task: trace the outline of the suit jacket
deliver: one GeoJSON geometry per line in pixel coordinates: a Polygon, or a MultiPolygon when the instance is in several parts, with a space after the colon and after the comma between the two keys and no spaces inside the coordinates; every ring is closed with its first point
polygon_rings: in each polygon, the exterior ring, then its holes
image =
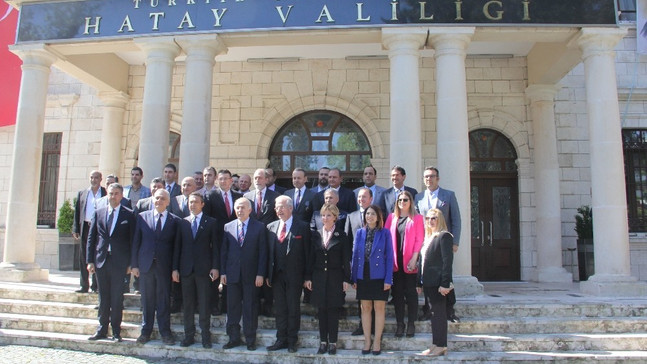
{"type": "MultiPolygon", "coordinates": [[[[138,201],[134,209],[133,208],[133,212],[137,215],[142,212],[147,211],[154,209],[154,203],[152,195],[151,197],[144,198],[139,200],[138,201]]],[[[169,209],[166,210],[170,210],[170,203],[169,205],[169,209]]]]}
{"type": "Polygon", "coordinates": [[[286,267],[286,275],[287,279],[301,286],[305,280],[310,280],[311,276],[306,276],[306,266],[309,255],[311,242],[311,233],[308,224],[298,219],[293,217],[291,226],[283,243],[279,242],[280,230],[280,221],[278,220],[271,223],[267,226],[268,260],[268,278],[271,284],[273,284],[276,260],[276,247],[282,244],[287,244],[286,267]]]}
{"type": "MultiPolygon", "coordinates": [[[[393,213],[396,201],[396,197],[393,186],[382,193],[382,195],[378,205],[379,205],[383,212],[386,217],[389,213],[393,213]]],[[[414,199],[417,194],[417,190],[408,186],[404,186],[405,191],[409,191],[414,199]]],[[[415,203],[412,200],[411,203],[415,203]]]]}
{"type": "Polygon", "coordinates": [[[345,295],[343,291],[343,282],[351,283],[350,276],[350,268],[351,250],[349,249],[350,243],[343,230],[336,227],[330,240],[327,249],[323,244],[323,229],[313,232],[312,237],[310,257],[307,268],[307,274],[312,276],[312,291],[311,300],[312,304],[318,307],[340,307],[344,305],[345,301],[345,295]]]}
{"type": "Polygon", "coordinates": [[[356,231],[363,227],[362,222],[362,213],[359,209],[347,215],[345,222],[344,230],[350,241],[353,242],[354,240],[354,236],[356,231]]]}
{"type": "Polygon", "coordinates": [[[362,228],[357,231],[353,245],[353,250],[351,270],[351,280],[356,283],[358,279],[366,280],[373,279],[384,279],[384,283],[389,284],[393,283],[393,265],[394,256],[391,238],[389,230],[384,228],[376,231],[369,257],[369,263],[370,277],[364,277],[366,238],[367,228],[362,228]]]}
{"type": "MultiPolygon", "coordinates": [[[[90,192],[90,188],[83,190],[79,191],[77,197],[75,205],[75,213],[73,225],[73,232],[76,233],[81,234],[84,221],[85,221],[85,212],[88,195],[90,192]]],[[[106,190],[104,187],[100,187],[100,193],[101,197],[106,196],[106,190]]]]}
{"type": "Polygon", "coordinates": [[[145,273],[149,271],[154,259],[157,259],[158,266],[164,269],[168,269],[170,274],[173,263],[173,254],[175,246],[179,246],[177,240],[180,239],[180,226],[182,219],[171,213],[167,213],[167,217],[161,232],[156,232],[156,223],[153,210],[142,211],[137,217],[131,257],[131,264],[132,268],[139,268],[140,272],[145,273]]]}
{"type": "MultiPolygon", "coordinates": [[[[273,191],[274,191],[280,194],[280,195],[284,194],[287,189],[287,188],[274,184],[273,187],[274,187],[273,191]]],[[[269,188],[271,186],[268,186],[268,190],[269,188]]]]}
{"type": "MultiPolygon", "coordinates": [[[[387,189],[378,185],[374,185],[375,192],[374,192],[372,197],[373,199],[373,203],[378,205],[382,197],[382,195],[387,189]]],[[[356,200],[360,189],[366,187],[364,186],[357,188],[353,190],[356,200]]]]}
{"type": "Polygon", "coordinates": [[[87,245],[87,263],[94,263],[96,268],[101,268],[104,264],[108,255],[109,246],[113,259],[113,263],[118,267],[123,268],[123,274],[126,274],[126,269],[130,264],[132,241],[135,228],[135,216],[129,208],[120,206],[118,215],[112,234],[110,234],[110,226],[106,225],[109,213],[109,207],[104,207],[96,210],[94,216],[90,229],[87,245]]]}
{"type": "Polygon", "coordinates": [[[227,276],[227,283],[254,284],[256,276],[266,277],[267,271],[267,254],[266,231],[265,225],[259,221],[249,218],[247,221],[247,228],[242,247],[238,241],[238,220],[232,221],[225,225],[224,230],[221,254],[221,269],[220,273],[227,276]]]}
{"type": "Polygon", "coordinates": [[[218,188],[208,192],[205,196],[205,207],[204,211],[210,216],[216,218],[223,228],[227,222],[229,222],[237,219],[234,207],[235,201],[241,197],[243,197],[243,195],[230,189],[232,202],[230,208],[231,212],[228,216],[225,202],[222,196],[222,190],[218,188]]]}
{"type": "Polygon", "coordinates": [[[180,234],[181,238],[177,240],[178,245],[174,248],[173,265],[173,270],[178,270],[181,276],[187,276],[193,273],[199,276],[207,277],[211,269],[220,269],[220,253],[218,249],[219,245],[217,241],[219,237],[217,229],[216,219],[210,217],[203,213],[199,223],[197,232],[194,239],[192,229],[191,215],[182,219],[180,226],[181,233],[180,234]]]}
{"type": "MultiPolygon", "coordinates": [[[[407,270],[407,264],[415,253],[421,250],[424,238],[424,219],[422,215],[418,214],[413,217],[413,220],[410,216],[407,220],[405,230],[405,235],[403,243],[403,256],[404,272],[410,274],[417,273],[417,268],[411,271],[407,270]]],[[[397,255],[397,220],[393,223],[395,219],[393,214],[390,214],[387,219],[384,226],[391,232],[391,240],[393,244],[394,267],[393,271],[397,272],[400,268],[396,259],[397,255]]]]}
{"type": "Polygon", "coordinates": [[[185,195],[181,195],[174,197],[176,198],[171,198],[169,208],[170,212],[179,217],[184,218],[190,215],[190,211],[188,205],[188,197],[186,202],[184,202],[185,195]]]}
{"type": "MultiPolygon", "coordinates": [[[[171,199],[182,194],[181,192],[181,188],[178,183],[174,183],[172,188],[170,192],[170,195],[171,199]]],[[[165,187],[166,189],[166,185],[165,183],[165,187]]]]}
{"type": "Polygon", "coordinates": [[[449,289],[452,279],[453,249],[453,238],[451,233],[447,232],[441,232],[430,241],[426,238],[425,245],[421,251],[422,256],[419,264],[422,268],[419,272],[419,277],[418,284],[426,287],[441,286],[449,289]]]}
{"type": "MultiPolygon", "coordinates": [[[[453,191],[447,190],[439,187],[437,199],[437,207],[443,214],[449,231],[454,237],[453,241],[455,245],[459,245],[460,241],[461,225],[461,220],[459,208],[455,194],[453,191]]],[[[421,215],[426,216],[426,214],[431,208],[429,199],[426,198],[425,191],[422,191],[415,196],[415,204],[416,208],[421,215]]]]}
{"type": "MultiPolygon", "coordinates": [[[[342,187],[340,187],[338,191],[339,197],[339,201],[336,206],[341,210],[352,212],[358,209],[357,201],[355,196],[352,190],[342,187]]],[[[325,191],[317,193],[315,204],[315,211],[319,211],[324,204],[324,195],[325,191]]]]}
{"type": "Polygon", "coordinates": [[[270,223],[278,219],[275,210],[275,198],[281,195],[276,192],[265,188],[265,194],[263,197],[261,214],[260,217],[257,214],[257,208],[255,200],[257,190],[251,191],[245,194],[244,197],[250,200],[252,204],[252,212],[249,216],[262,222],[266,226],[270,223]]]}
{"type": "MultiPolygon", "coordinates": [[[[314,200],[317,194],[311,190],[306,188],[304,193],[302,194],[300,202],[296,209],[293,210],[293,216],[307,223],[310,223],[314,210],[314,200]]],[[[286,190],[283,194],[290,197],[294,200],[296,188],[292,189],[286,190]]]]}

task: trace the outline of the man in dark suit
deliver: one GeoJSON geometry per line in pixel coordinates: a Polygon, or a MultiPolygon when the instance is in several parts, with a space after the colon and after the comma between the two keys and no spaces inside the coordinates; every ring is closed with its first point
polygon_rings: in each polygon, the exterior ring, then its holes
{"type": "Polygon", "coordinates": [[[398,195],[405,190],[410,192],[412,196],[416,196],[417,190],[411,187],[405,186],[404,183],[406,179],[406,172],[403,167],[396,165],[391,170],[391,174],[392,188],[388,189],[382,193],[382,196],[379,202],[379,205],[383,212],[385,217],[393,212],[398,195]]]}
{"type": "Polygon", "coordinates": [[[73,236],[75,240],[80,240],[80,288],[75,292],[80,293],[87,293],[90,289],[95,293],[97,289],[97,284],[95,275],[91,274],[91,286],[89,282],[90,276],[88,270],[84,268],[87,267],[87,243],[90,226],[95,210],[95,201],[106,195],[106,190],[101,185],[102,175],[99,171],[93,170],[90,174],[89,178],[90,182],[90,187],[78,192],[75,205],[75,213],[73,225],[73,236]]]}
{"type": "Polygon", "coordinates": [[[354,191],[356,198],[361,188],[369,188],[371,191],[373,197],[373,201],[380,201],[382,193],[386,191],[385,188],[375,184],[377,173],[376,169],[371,164],[364,169],[363,174],[363,182],[366,184],[362,187],[358,187],[354,191]]]}
{"type": "Polygon", "coordinates": [[[173,163],[169,163],[164,167],[163,174],[164,179],[165,183],[165,188],[169,193],[171,199],[181,194],[181,190],[179,185],[175,182],[177,177],[177,168],[173,163]]]}
{"type": "Polygon", "coordinates": [[[174,249],[180,236],[180,225],[182,220],[166,210],[170,201],[169,193],[164,189],[158,189],[153,196],[156,209],[141,212],[137,217],[136,227],[133,242],[131,261],[133,275],[141,278],[140,285],[143,310],[143,320],[141,334],[137,339],[137,343],[144,344],[150,340],[156,312],[157,314],[158,328],[164,344],[171,345],[175,343],[170,327],[170,302],[173,256],[174,249]]]}
{"type": "Polygon", "coordinates": [[[252,204],[252,212],[250,216],[260,221],[265,225],[277,220],[276,213],[274,207],[276,197],[281,195],[266,188],[267,177],[265,169],[260,168],[255,171],[253,176],[255,188],[255,190],[249,192],[244,195],[252,204]]]}
{"type": "Polygon", "coordinates": [[[306,269],[306,261],[309,256],[310,238],[310,230],[308,224],[292,216],[293,202],[290,197],[285,195],[277,198],[275,207],[279,220],[267,225],[268,259],[269,259],[267,285],[273,288],[277,331],[276,335],[277,341],[272,345],[267,347],[268,352],[287,348],[291,354],[297,351],[298,332],[300,327],[300,296],[305,279],[310,280],[310,277],[305,277],[306,269]]]}
{"type": "MultiPolygon", "coordinates": [[[[205,199],[205,213],[210,216],[216,219],[218,236],[218,241],[217,250],[221,249],[222,236],[225,224],[236,219],[236,214],[234,210],[234,201],[244,196],[232,190],[233,180],[230,170],[222,169],[217,172],[216,182],[218,186],[206,194],[205,199]]],[[[226,286],[222,290],[222,301],[219,292],[220,279],[215,279],[211,285],[211,314],[216,316],[226,311],[226,286]]]]}
{"type": "Polygon", "coordinates": [[[319,169],[318,174],[318,184],[310,189],[312,191],[316,194],[325,191],[328,187],[328,174],[330,170],[330,168],[324,166],[319,169]]]}
{"type": "Polygon", "coordinates": [[[256,350],[256,334],[258,323],[258,302],[256,297],[257,289],[263,285],[267,269],[267,256],[266,227],[260,222],[249,217],[252,210],[250,201],[246,198],[239,198],[234,205],[238,220],[226,223],[223,238],[221,256],[221,282],[228,287],[227,302],[227,333],[230,341],[224,345],[222,349],[229,349],[241,345],[240,321],[242,313],[244,333],[248,351],[256,350]]]}
{"type": "Polygon", "coordinates": [[[129,269],[133,234],[135,227],[135,216],[129,208],[121,205],[123,194],[123,187],[117,183],[112,183],[108,189],[108,206],[95,211],[89,233],[87,249],[87,271],[93,275],[96,271],[99,293],[99,326],[96,332],[89,340],[97,340],[107,338],[108,324],[112,323],[113,340],[121,342],[121,325],[123,309],[123,288],[124,276],[129,269]]]}
{"type": "Polygon", "coordinates": [[[314,209],[313,203],[316,193],[306,188],[307,179],[305,170],[301,168],[296,168],[292,173],[292,181],[294,188],[284,192],[284,195],[288,196],[292,199],[294,206],[292,215],[296,218],[309,224],[311,220],[314,209]]]}
{"type": "MultiPolygon", "coordinates": [[[[449,232],[454,236],[453,245],[453,252],[457,253],[459,245],[461,230],[461,220],[459,208],[456,197],[454,192],[439,187],[439,172],[436,167],[430,166],[424,169],[423,176],[426,189],[415,196],[415,206],[419,213],[425,216],[430,209],[437,208],[443,213],[449,232]]],[[[454,306],[456,302],[455,290],[451,290],[447,297],[447,301],[446,311],[448,320],[452,322],[460,322],[459,318],[455,313],[454,306]]],[[[424,319],[430,318],[431,312],[426,301],[423,307],[424,319]]]]}
{"type": "MultiPolygon", "coordinates": [[[[347,212],[351,212],[357,210],[356,198],[352,190],[346,188],[341,186],[342,181],[341,172],[338,168],[332,168],[328,173],[328,180],[329,188],[326,190],[332,189],[338,192],[339,200],[337,206],[339,209],[347,212]]],[[[318,193],[315,205],[315,211],[319,211],[324,204],[324,191],[318,193]]]]}
{"type": "Polygon", "coordinates": [[[180,345],[184,348],[194,344],[195,326],[194,317],[196,304],[195,300],[196,296],[199,315],[199,323],[201,330],[203,348],[211,348],[210,317],[210,283],[219,277],[220,258],[216,220],[203,213],[204,202],[202,194],[198,192],[191,192],[188,203],[191,213],[181,223],[181,237],[178,241],[180,245],[175,247],[173,263],[173,282],[181,283],[184,306],[184,314],[183,318],[185,336],[180,345]]]}
{"type": "Polygon", "coordinates": [[[170,206],[170,212],[179,217],[184,218],[190,215],[189,202],[188,204],[189,195],[197,189],[197,186],[193,177],[186,177],[182,180],[181,187],[182,194],[171,199],[170,206]]]}
{"type": "Polygon", "coordinates": [[[272,190],[280,194],[285,194],[283,193],[287,190],[285,187],[279,186],[275,184],[276,177],[272,168],[266,168],[265,170],[268,178],[267,187],[270,190],[272,190]]]}
{"type": "Polygon", "coordinates": [[[153,210],[155,206],[153,196],[158,189],[164,189],[164,181],[161,177],[157,177],[152,179],[150,184],[151,196],[141,199],[137,202],[133,211],[136,215],[141,212],[146,211],[153,210]]]}

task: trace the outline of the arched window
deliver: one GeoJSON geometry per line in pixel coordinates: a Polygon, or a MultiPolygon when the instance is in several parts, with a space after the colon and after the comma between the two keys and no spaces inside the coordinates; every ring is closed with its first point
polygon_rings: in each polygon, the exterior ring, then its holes
{"type": "Polygon", "coordinates": [[[489,129],[480,129],[469,133],[470,140],[469,144],[470,156],[470,170],[473,172],[492,172],[496,173],[507,172],[512,172],[516,173],[517,169],[516,161],[517,155],[514,147],[504,135],[497,131],[489,129]]]}
{"type": "Polygon", "coordinates": [[[335,112],[323,110],[316,110],[301,114],[291,119],[280,129],[271,146],[269,158],[272,167],[279,178],[286,178],[290,176],[292,170],[299,167],[307,171],[310,176],[314,176],[320,167],[339,168],[343,173],[344,181],[349,182],[353,179],[360,179],[364,168],[370,164],[371,150],[367,137],[354,121],[343,115],[335,112]]]}

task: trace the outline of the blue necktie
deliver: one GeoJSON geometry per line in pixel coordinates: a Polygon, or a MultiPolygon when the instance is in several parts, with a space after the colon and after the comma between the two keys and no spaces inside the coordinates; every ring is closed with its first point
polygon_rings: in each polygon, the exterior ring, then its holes
{"type": "Polygon", "coordinates": [[[112,234],[112,225],[114,217],[114,208],[110,213],[108,217],[107,223],[107,227],[110,235],[112,234]]]}
{"type": "Polygon", "coordinates": [[[239,224],[239,225],[238,241],[240,245],[242,247],[244,240],[244,224],[239,224]]]}
{"type": "Polygon", "coordinates": [[[197,222],[197,218],[194,218],[193,221],[192,226],[192,230],[193,238],[195,238],[197,233],[198,227],[197,222]]]}

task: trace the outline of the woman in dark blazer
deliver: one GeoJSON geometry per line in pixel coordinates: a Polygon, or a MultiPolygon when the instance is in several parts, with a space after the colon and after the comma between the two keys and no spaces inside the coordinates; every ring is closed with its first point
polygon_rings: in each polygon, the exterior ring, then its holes
{"type": "Polygon", "coordinates": [[[312,290],[311,303],[318,308],[318,313],[320,337],[320,346],[317,354],[323,354],[327,352],[331,355],[336,354],[340,311],[345,301],[345,291],[349,288],[350,276],[350,255],[351,250],[348,239],[342,228],[338,228],[335,223],[339,215],[339,211],[336,206],[327,204],[321,208],[320,212],[323,224],[323,228],[312,233],[312,242],[311,253],[308,268],[311,272],[312,281],[305,281],[306,288],[312,290]]]}
{"type": "Polygon", "coordinates": [[[406,337],[413,337],[415,333],[415,322],[417,318],[418,306],[416,288],[419,254],[424,238],[424,218],[415,211],[412,193],[405,191],[398,196],[394,211],[387,219],[384,227],[390,230],[394,254],[393,281],[392,293],[397,324],[395,336],[400,337],[404,336],[405,296],[406,302],[408,323],[406,329],[406,337]]]}
{"type": "Polygon", "coordinates": [[[453,235],[447,231],[447,226],[442,213],[439,209],[430,209],[425,218],[425,240],[421,253],[419,283],[418,293],[424,290],[425,297],[429,300],[433,314],[431,320],[433,341],[430,348],[422,352],[422,355],[431,356],[438,356],[447,354],[447,329],[446,304],[446,296],[453,289],[452,278],[453,248],[453,235]]]}
{"type": "Polygon", "coordinates": [[[366,221],[366,227],[359,229],[355,235],[351,274],[351,279],[357,292],[357,299],[361,300],[362,324],[365,342],[362,352],[363,356],[371,353],[371,346],[373,355],[379,355],[381,351],[381,339],[385,321],[385,308],[392,282],[393,270],[393,251],[389,229],[384,229],[382,212],[377,205],[369,205],[364,212],[364,221],[366,221]],[[371,340],[372,312],[375,308],[375,336],[372,345],[371,340]]]}

